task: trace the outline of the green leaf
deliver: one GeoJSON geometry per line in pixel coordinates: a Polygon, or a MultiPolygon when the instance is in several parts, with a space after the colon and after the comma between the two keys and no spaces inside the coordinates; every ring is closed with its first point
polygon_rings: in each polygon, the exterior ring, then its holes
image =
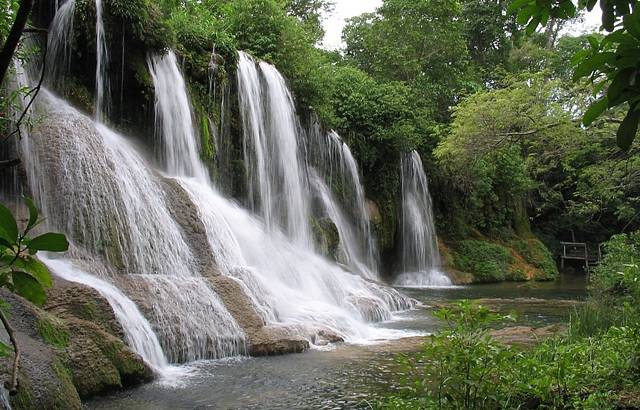
{"type": "Polygon", "coordinates": [[[6,357],[13,353],[13,348],[5,343],[0,341],[0,357],[6,357]]]}
{"type": "Polygon", "coordinates": [[[607,97],[605,97],[593,103],[587,110],[584,115],[583,120],[583,124],[588,127],[592,122],[606,110],[608,103],[607,97]]]}
{"type": "MultiPolygon", "coordinates": [[[[48,288],[52,286],[52,279],[51,274],[47,267],[41,262],[37,259],[30,256],[26,258],[19,258],[13,263],[13,267],[26,272],[30,274],[40,282],[43,287],[48,288]]],[[[11,262],[11,258],[5,257],[1,260],[4,262],[11,262]]]]}
{"type": "Polygon", "coordinates": [[[629,150],[635,138],[638,129],[638,125],[640,120],[640,112],[633,108],[631,108],[624,119],[618,130],[617,135],[617,144],[621,149],[625,151],[629,150]]]}
{"type": "Polygon", "coordinates": [[[513,13],[517,11],[526,5],[530,3],[530,0],[514,0],[509,6],[507,10],[509,14],[513,13]]]}
{"type": "Polygon", "coordinates": [[[39,214],[38,210],[35,204],[31,198],[25,197],[24,199],[27,205],[29,212],[29,218],[27,228],[27,230],[30,230],[37,222],[39,214]]]}
{"type": "Polygon", "coordinates": [[[69,244],[64,234],[58,233],[53,233],[49,232],[51,233],[46,233],[28,241],[27,246],[30,251],[42,251],[63,252],[68,250],[69,244]]]}
{"type": "Polygon", "coordinates": [[[587,39],[592,48],[596,51],[599,50],[599,43],[596,37],[594,36],[588,36],[587,39]]]}
{"type": "Polygon", "coordinates": [[[617,73],[608,88],[607,93],[607,97],[612,105],[617,105],[622,102],[617,100],[629,85],[636,72],[636,68],[626,68],[628,69],[621,70],[617,73]]]}
{"type": "Polygon", "coordinates": [[[605,64],[615,60],[616,55],[612,52],[601,52],[593,55],[585,59],[576,67],[573,78],[575,81],[581,78],[589,75],[593,72],[602,68],[604,68],[605,64]]]}
{"type": "Polygon", "coordinates": [[[8,208],[1,204],[0,205],[0,237],[1,237],[11,244],[16,243],[18,238],[18,230],[17,223],[12,213],[8,208]]]}
{"type": "Polygon", "coordinates": [[[20,271],[13,271],[12,275],[13,281],[13,288],[14,292],[25,298],[35,304],[40,306],[45,302],[46,298],[44,289],[40,282],[28,273],[20,271]]]}
{"type": "Polygon", "coordinates": [[[632,14],[626,15],[623,19],[623,27],[635,38],[640,40],[640,12],[637,11],[632,14]]]}

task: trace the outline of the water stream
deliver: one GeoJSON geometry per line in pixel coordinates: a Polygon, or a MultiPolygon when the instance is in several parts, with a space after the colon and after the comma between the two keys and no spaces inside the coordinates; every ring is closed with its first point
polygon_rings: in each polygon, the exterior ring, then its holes
{"type": "Polygon", "coordinates": [[[402,198],[402,244],[402,272],[395,281],[395,285],[412,287],[451,286],[451,281],[441,270],[441,261],[437,241],[437,236],[433,214],[433,207],[426,176],[421,158],[415,150],[403,157],[401,164],[402,198]]]}

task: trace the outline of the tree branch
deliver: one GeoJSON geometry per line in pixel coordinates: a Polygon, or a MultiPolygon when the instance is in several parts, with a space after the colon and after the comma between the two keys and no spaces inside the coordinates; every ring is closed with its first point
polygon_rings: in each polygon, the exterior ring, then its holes
{"type": "Polygon", "coordinates": [[[5,43],[0,53],[0,86],[3,82],[15,52],[18,46],[21,37],[26,25],[33,6],[33,0],[21,0],[15,19],[5,43]]]}
{"type": "Polygon", "coordinates": [[[15,395],[17,392],[17,385],[18,371],[20,355],[20,350],[15,336],[15,332],[13,328],[10,324],[1,308],[0,311],[0,319],[9,336],[11,342],[14,348],[14,359],[12,372],[11,376],[11,380],[7,382],[10,395],[15,395]]]}

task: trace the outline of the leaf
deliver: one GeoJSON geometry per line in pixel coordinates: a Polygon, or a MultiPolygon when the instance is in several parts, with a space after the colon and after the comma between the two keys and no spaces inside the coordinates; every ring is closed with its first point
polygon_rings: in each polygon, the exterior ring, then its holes
{"type": "Polygon", "coordinates": [[[45,302],[46,298],[45,292],[43,287],[38,280],[29,274],[21,271],[13,271],[12,275],[13,281],[13,288],[14,292],[25,298],[35,304],[40,306],[45,302]]]}
{"type": "MultiPolygon", "coordinates": [[[[38,280],[44,288],[48,288],[52,286],[52,280],[51,273],[45,265],[37,259],[32,257],[28,257],[26,258],[20,258],[16,259],[12,266],[18,269],[28,273],[38,280]]],[[[12,258],[7,256],[2,259],[2,262],[11,262],[12,258]]]]}
{"type": "Polygon", "coordinates": [[[617,132],[617,144],[621,149],[625,151],[629,150],[635,138],[638,129],[638,125],[640,120],[640,112],[633,107],[629,111],[624,119],[617,132]]]}
{"type": "Polygon", "coordinates": [[[588,126],[599,116],[607,109],[608,103],[607,97],[603,97],[603,98],[595,102],[589,107],[585,113],[583,118],[583,122],[584,126],[588,126]]]}
{"type": "Polygon", "coordinates": [[[530,0],[514,0],[509,6],[507,10],[509,14],[511,14],[517,11],[526,5],[530,3],[530,0]]]}
{"type": "Polygon", "coordinates": [[[27,246],[30,251],[42,251],[63,252],[68,250],[69,244],[64,234],[58,233],[53,233],[49,232],[51,233],[46,233],[28,241],[27,246]]]}
{"type": "Polygon", "coordinates": [[[39,214],[38,210],[35,204],[31,198],[25,197],[24,199],[27,205],[29,212],[29,218],[27,227],[27,231],[31,229],[37,222],[39,214]]]}
{"type": "Polygon", "coordinates": [[[18,230],[17,223],[12,213],[8,208],[1,204],[0,205],[0,237],[1,237],[11,244],[16,243],[18,238],[18,230]]]}
{"type": "Polygon", "coordinates": [[[594,36],[588,36],[587,39],[592,48],[596,51],[600,50],[599,49],[599,43],[596,37],[594,36]]]}
{"type": "Polygon", "coordinates": [[[612,61],[616,58],[615,53],[611,52],[601,52],[593,55],[583,60],[575,69],[573,78],[575,82],[576,81],[581,78],[589,75],[593,72],[603,67],[607,63],[612,61]]]}
{"type": "Polygon", "coordinates": [[[612,106],[617,105],[623,101],[618,101],[618,99],[625,90],[630,84],[631,80],[634,76],[636,72],[636,68],[627,68],[618,72],[610,84],[607,92],[607,96],[612,106]]]}
{"type": "Polygon", "coordinates": [[[626,15],[623,19],[623,27],[635,38],[640,40],[640,12],[636,11],[632,14],[626,15]]]}

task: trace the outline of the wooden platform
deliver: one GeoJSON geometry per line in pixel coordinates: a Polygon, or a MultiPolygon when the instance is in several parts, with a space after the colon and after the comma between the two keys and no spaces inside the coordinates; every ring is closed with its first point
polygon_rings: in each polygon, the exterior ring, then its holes
{"type": "Polygon", "coordinates": [[[587,243],[571,242],[560,242],[563,249],[561,255],[561,268],[564,268],[566,260],[576,260],[583,261],[585,269],[588,273],[590,267],[597,265],[602,258],[602,244],[596,244],[596,250],[590,248],[587,243]]]}

